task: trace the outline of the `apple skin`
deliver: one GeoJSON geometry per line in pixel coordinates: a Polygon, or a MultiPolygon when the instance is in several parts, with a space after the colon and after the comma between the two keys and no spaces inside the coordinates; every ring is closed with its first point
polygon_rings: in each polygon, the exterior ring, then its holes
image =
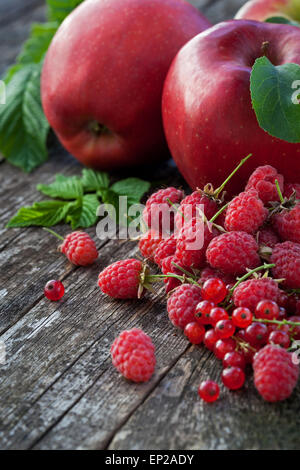
{"type": "Polygon", "coordinates": [[[259,21],[265,21],[267,18],[279,16],[283,16],[292,20],[300,21],[300,0],[250,0],[242,6],[235,16],[236,19],[247,19],[259,21]]]}
{"type": "Polygon", "coordinates": [[[164,127],[170,151],[181,173],[193,190],[210,182],[217,188],[241,160],[250,153],[254,154],[225,187],[230,196],[237,193],[243,189],[250,174],[258,166],[268,164],[275,166],[289,182],[300,181],[300,144],[292,144],[272,137],[260,128],[251,105],[250,88],[250,75],[252,65],[261,54],[261,46],[264,41],[269,41],[268,58],[275,64],[291,62],[300,64],[300,29],[296,27],[242,20],[233,20],[216,25],[195,37],[180,50],[172,64],[165,83],[162,103],[164,127]]]}
{"type": "Polygon", "coordinates": [[[44,112],[50,124],[64,147],[83,164],[98,169],[107,170],[134,165],[151,163],[168,155],[168,150],[163,130],[161,111],[161,100],[164,81],[171,63],[179,49],[190,39],[212,25],[199,12],[196,8],[182,0],[86,0],[65,20],[54,37],[46,56],[42,74],[42,82],[41,93],[44,112]]]}

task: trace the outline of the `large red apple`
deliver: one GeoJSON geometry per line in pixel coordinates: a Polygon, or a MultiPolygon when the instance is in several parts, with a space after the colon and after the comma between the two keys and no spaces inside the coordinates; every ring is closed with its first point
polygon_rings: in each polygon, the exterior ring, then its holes
{"type": "Polygon", "coordinates": [[[260,21],[264,21],[268,18],[273,17],[283,16],[289,19],[293,20],[300,21],[300,0],[250,0],[239,10],[235,17],[237,19],[250,19],[260,21]]]}
{"type": "Polygon", "coordinates": [[[85,165],[101,169],[109,169],[136,164],[148,163],[163,158],[167,153],[167,147],[163,131],[161,112],[161,101],[163,85],[169,67],[178,50],[190,39],[208,27],[210,23],[193,6],[182,0],[86,0],[67,18],[59,29],[51,44],[46,57],[42,75],[42,102],[46,116],[64,147],[85,165]]]}
{"type": "Polygon", "coordinates": [[[241,159],[250,153],[254,154],[234,177],[226,188],[232,194],[242,189],[250,173],[259,165],[270,164],[274,166],[291,182],[300,181],[300,144],[292,144],[272,137],[260,128],[251,104],[250,89],[250,73],[255,60],[262,55],[262,43],[269,42],[267,56],[274,65],[292,62],[300,64],[300,28],[290,26],[242,20],[232,20],[217,25],[200,34],[183,47],[174,60],[166,79],[163,96],[163,116],[165,131],[170,150],[183,176],[193,189],[211,181],[217,187],[241,159]]]}

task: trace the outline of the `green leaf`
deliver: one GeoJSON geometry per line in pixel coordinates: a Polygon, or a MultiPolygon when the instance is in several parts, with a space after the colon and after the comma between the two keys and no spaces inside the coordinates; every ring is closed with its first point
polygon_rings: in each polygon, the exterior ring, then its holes
{"type": "Polygon", "coordinates": [[[300,27],[300,23],[296,21],[291,20],[285,17],[277,16],[273,17],[271,17],[266,19],[265,22],[269,23],[284,24],[290,25],[293,26],[300,27]]]}
{"type": "Polygon", "coordinates": [[[137,178],[129,178],[117,182],[113,184],[109,189],[114,192],[119,196],[127,196],[130,204],[138,203],[141,199],[144,194],[150,189],[150,183],[141,179],[137,178]]]}
{"type": "Polygon", "coordinates": [[[266,57],[262,57],[256,60],[252,70],[250,84],[252,103],[257,118],[260,126],[267,132],[274,137],[293,143],[300,143],[300,104],[295,104],[295,99],[300,93],[300,65],[290,63],[278,66],[274,66],[266,57]]]}
{"type": "Polygon", "coordinates": [[[41,202],[35,203],[30,207],[25,207],[20,209],[16,215],[11,219],[7,225],[8,228],[16,227],[39,226],[49,227],[55,225],[64,220],[68,212],[72,208],[73,203],[69,203],[61,201],[43,201],[41,202]]]}
{"type": "Polygon", "coordinates": [[[31,171],[46,160],[48,155],[46,145],[46,141],[49,129],[49,125],[44,115],[41,104],[40,93],[40,82],[41,64],[28,64],[17,70],[8,83],[6,90],[6,104],[0,106],[0,150],[7,159],[11,163],[27,172],[31,171]]]}
{"type": "Polygon", "coordinates": [[[50,22],[46,23],[37,23],[33,24],[31,28],[31,32],[28,40],[24,44],[22,50],[17,59],[17,63],[22,64],[35,63],[39,63],[43,59],[45,54],[47,51],[51,41],[58,28],[59,24],[58,22],[50,22]]]}
{"type": "Polygon", "coordinates": [[[76,176],[67,177],[63,175],[57,174],[54,182],[48,185],[41,184],[37,185],[37,190],[50,197],[55,198],[70,200],[80,198],[83,196],[83,187],[82,183],[78,177],[76,176]]]}
{"type": "Polygon", "coordinates": [[[79,228],[86,228],[94,225],[98,218],[97,214],[97,210],[99,205],[99,201],[96,194],[86,194],[82,199],[77,201],[74,207],[68,214],[66,218],[66,222],[70,222],[73,230],[79,228]]]}
{"type": "Polygon", "coordinates": [[[91,169],[83,169],[82,174],[82,182],[85,191],[96,191],[104,189],[108,189],[110,180],[108,174],[104,172],[97,172],[91,169]]]}
{"type": "Polygon", "coordinates": [[[84,0],[47,0],[48,10],[48,17],[49,21],[57,21],[60,23],[84,0]]]}

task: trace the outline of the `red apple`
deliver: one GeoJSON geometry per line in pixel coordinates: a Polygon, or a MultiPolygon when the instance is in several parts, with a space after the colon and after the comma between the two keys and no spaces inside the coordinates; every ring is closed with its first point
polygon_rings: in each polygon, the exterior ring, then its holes
{"type": "Polygon", "coordinates": [[[266,41],[270,42],[267,56],[274,65],[292,62],[300,64],[300,28],[290,26],[242,20],[232,20],[217,25],[200,34],[184,46],[173,61],[165,83],[163,98],[163,116],[165,131],[170,150],[181,173],[192,188],[201,187],[210,181],[215,187],[221,184],[225,178],[241,159],[250,153],[254,154],[226,186],[230,194],[236,193],[242,189],[251,172],[259,165],[270,164],[276,167],[289,181],[300,180],[300,144],[292,144],[272,137],[260,128],[251,104],[250,89],[250,73],[255,60],[262,55],[262,44],[266,41]]]}
{"type": "Polygon", "coordinates": [[[44,110],[50,124],[65,148],[85,165],[100,169],[110,169],[151,162],[163,158],[168,152],[163,130],[161,112],[161,100],[163,85],[169,67],[178,50],[190,39],[211,25],[193,6],[182,0],[86,0],[65,20],[55,36],[47,53],[42,75],[42,101],[44,110]]]}
{"type": "Polygon", "coordinates": [[[238,11],[235,17],[237,19],[248,19],[260,21],[264,21],[268,18],[273,17],[283,16],[289,19],[293,20],[300,21],[300,0],[250,0],[238,11]]]}

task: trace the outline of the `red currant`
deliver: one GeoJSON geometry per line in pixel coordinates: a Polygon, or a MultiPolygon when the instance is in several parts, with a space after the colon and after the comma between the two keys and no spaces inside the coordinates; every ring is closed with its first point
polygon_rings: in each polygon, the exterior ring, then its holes
{"type": "Polygon", "coordinates": [[[286,332],[278,330],[270,333],[268,340],[268,343],[272,344],[276,344],[282,347],[287,349],[290,345],[290,339],[289,335],[286,332]]]}
{"type": "MultiPolygon", "coordinates": [[[[294,340],[300,340],[300,326],[290,326],[290,334],[294,340]]],[[[300,323],[300,316],[290,316],[288,320],[295,323],[300,323]]]]}
{"type": "Polygon", "coordinates": [[[232,322],[231,320],[222,320],[218,321],[215,327],[215,330],[219,338],[222,339],[229,338],[233,336],[235,332],[235,327],[232,322]]]}
{"type": "Polygon", "coordinates": [[[57,301],[61,299],[64,295],[65,290],[63,285],[61,281],[53,280],[49,280],[45,286],[44,290],[44,294],[49,300],[53,301],[57,301]]]}
{"type": "Polygon", "coordinates": [[[215,333],[214,329],[208,329],[210,330],[206,331],[204,338],[204,344],[206,347],[208,349],[212,351],[213,351],[215,345],[218,340],[218,338],[216,332],[215,333]]]}
{"type": "Polygon", "coordinates": [[[232,390],[236,390],[240,388],[244,385],[245,379],[245,374],[244,372],[241,368],[237,367],[228,367],[223,370],[222,375],[222,379],[224,386],[232,390]]]}
{"type": "Polygon", "coordinates": [[[202,289],[201,293],[204,300],[208,300],[213,302],[217,304],[223,301],[227,295],[228,294],[228,290],[225,284],[221,279],[216,278],[212,278],[205,281],[205,282],[202,288],[202,289]]]}
{"type": "Polygon", "coordinates": [[[205,328],[201,325],[196,322],[192,322],[190,323],[189,323],[185,326],[184,333],[192,344],[198,344],[202,343],[205,333],[205,328]]]}
{"type": "Polygon", "coordinates": [[[229,316],[226,310],[220,307],[216,307],[211,310],[210,315],[211,324],[214,326],[216,325],[218,321],[222,320],[226,320],[229,319],[229,316]]]}
{"type": "Polygon", "coordinates": [[[269,300],[262,300],[257,304],[255,312],[255,316],[258,318],[265,319],[277,319],[279,315],[279,308],[276,302],[269,300]]]}
{"type": "Polygon", "coordinates": [[[252,322],[253,316],[251,312],[248,308],[240,307],[234,310],[232,314],[232,321],[234,325],[240,328],[247,328],[252,322]]]}
{"type": "Polygon", "coordinates": [[[244,357],[242,353],[235,351],[234,351],[226,353],[223,359],[223,366],[224,368],[233,367],[238,367],[244,370],[246,365],[246,362],[244,357]]]}
{"type": "Polygon", "coordinates": [[[265,344],[266,344],[268,335],[268,329],[266,325],[261,323],[260,323],[255,322],[246,328],[245,333],[245,337],[248,342],[253,346],[259,346],[265,344]]]}
{"type": "Polygon", "coordinates": [[[218,384],[212,381],[208,380],[201,383],[198,389],[198,393],[200,397],[200,398],[209,403],[216,401],[219,397],[220,391],[218,384]]]}
{"type": "Polygon", "coordinates": [[[226,353],[234,351],[236,347],[236,343],[232,338],[228,338],[226,339],[220,339],[215,343],[214,352],[215,356],[219,359],[222,360],[224,357],[226,353]]]}
{"type": "Polygon", "coordinates": [[[206,300],[199,302],[195,310],[195,313],[196,321],[201,324],[210,324],[210,314],[211,310],[215,307],[215,304],[209,301],[206,300]]]}

